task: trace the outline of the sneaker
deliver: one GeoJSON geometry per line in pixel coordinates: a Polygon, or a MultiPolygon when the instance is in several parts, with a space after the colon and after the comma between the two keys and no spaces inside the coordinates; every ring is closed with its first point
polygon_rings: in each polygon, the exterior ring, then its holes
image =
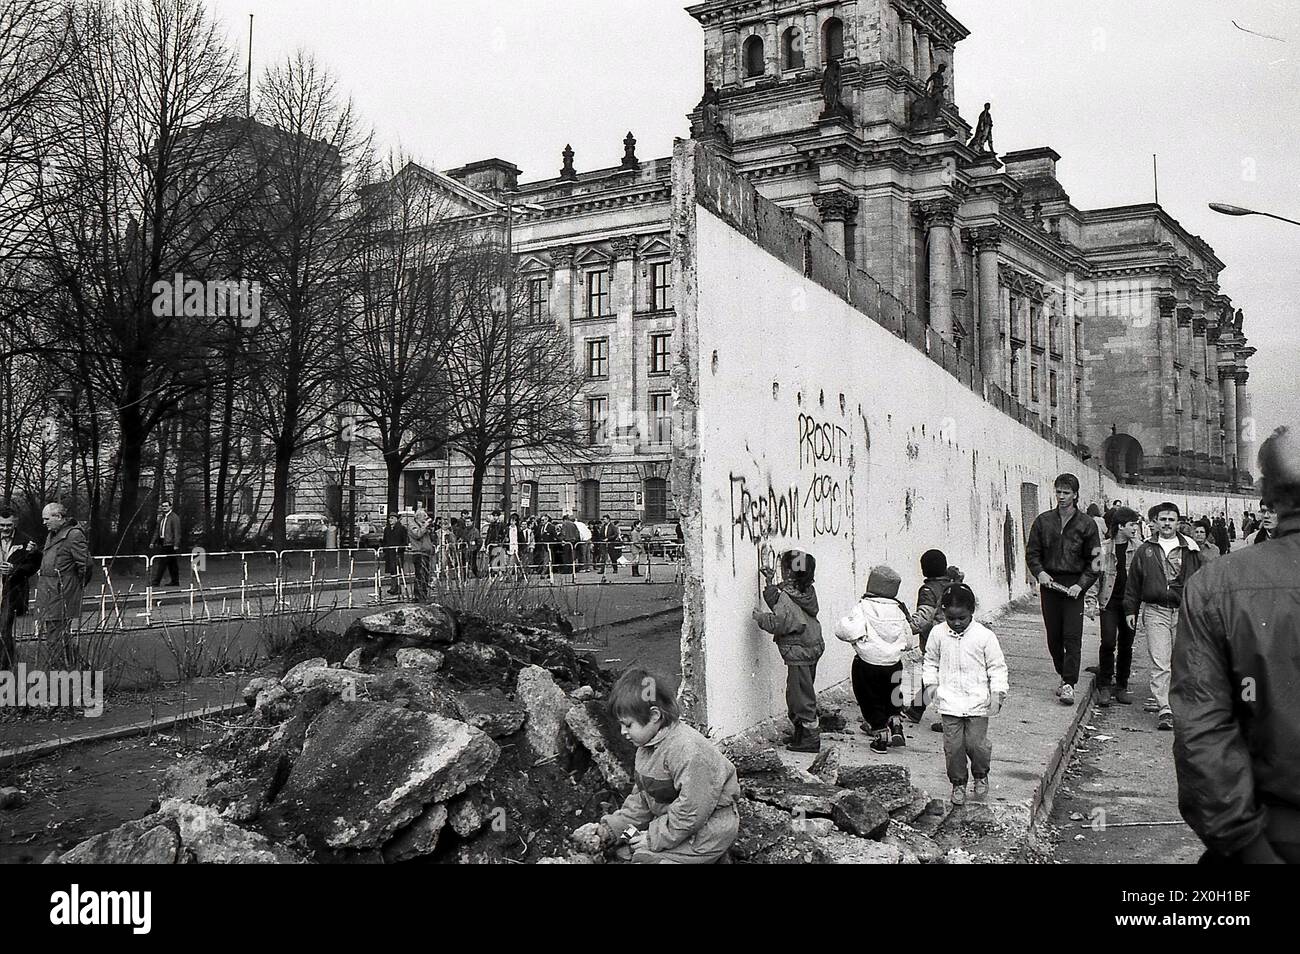
{"type": "Polygon", "coordinates": [[[1059,698],[1062,694],[1063,689],[1064,689],[1066,684],[1062,681],[1055,689],[1055,695],[1059,698]]]}
{"type": "Polygon", "coordinates": [[[1157,722],[1157,729],[1163,731],[1172,731],[1174,728],[1174,721],[1171,711],[1160,712],[1157,722]]]}
{"type": "Polygon", "coordinates": [[[1060,702],[1064,705],[1073,705],[1075,701],[1075,696],[1074,687],[1068,684],[1063,684],[1059,694],[1060,702]]]}
{"type": "Polygon", "coordinates": [[[887,754],[890,749],[890,745],[888,731],[874,734],[873,740],[870,744],[870,749],[873,753],[880,754],[887,754]]]}
{"type": "Polygon", "coordinates": [[[1097,704],[1101,707],[1110,707],[1112,703],[1112,693],[1110,687],[1099,687],[1097,691],[1097,704]]]}
{"type": "Polygon", "coordinates": [[[1125,687],[1116,687],[1112,693],[1112,702],[1121,705],[1129,705],[1133,703],[1133,697],[1130,691],[1125,687]]]}
{"type": "Polygon", "coordinates": [[[953,785],[951,796],[951,801],[954,806],[960,806],[964,804],[966,800],[966,789],[965,785],[953,785]]]}
{"type": "Polygon", "coordinates": [[[976,799],[982,799],[987,796],[989,789],[989,785],[987,777],[983,778],[975,778],[973,782],[972,798],[976,799]]]}
{"type": "Polygon", "coordinates": [[[890,730],[890,745],[894,747],[902,747],[906,745],[906,740],[903,729],[901,718],[895,717],[890,720],[889,728],[890,730]]]}

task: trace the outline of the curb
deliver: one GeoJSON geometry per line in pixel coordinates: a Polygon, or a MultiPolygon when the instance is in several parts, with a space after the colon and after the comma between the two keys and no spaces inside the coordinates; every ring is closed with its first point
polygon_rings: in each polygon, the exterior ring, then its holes
{"type": "Polygon", "coordinates": [[[223,703],[159,719],[142,721],[99,731],[10,749],[0,750],[0,767],[10,767],[21,759],[41,757],[74,745],[112,740],[159,731],[206,716],[217,715],[247,709],[247,704],[241,701],[237,703],[223,703]]]}
{"type": "Polygon", "coordinates": [[[571,633],[576,642],[581,637],[588,637],[612,628],[629,624],[648,621],[666,617],[673,614],[683,612],[683,606],[678,606],[659,610],[581,629],[576,629],[571,633]]]}
{"type": "Polygon", "coordinates": [[[1036,831],[1050,816],[1056,796],[1071,758],[1077,745],[1084,725],[1088,722],[1094,707],[1094,676],[1089,673],[1081,673],[1081,678],[1076,688],[1076,695],[1084,697],[1076,705],[1076,713],[1066,733],[1058,743],[1047,763],[1044,772],[1035,788],[1030,804],[1030,832],[1036,831]],[[1086,685],[1086,691],[1080,688],[1086,685]]]}

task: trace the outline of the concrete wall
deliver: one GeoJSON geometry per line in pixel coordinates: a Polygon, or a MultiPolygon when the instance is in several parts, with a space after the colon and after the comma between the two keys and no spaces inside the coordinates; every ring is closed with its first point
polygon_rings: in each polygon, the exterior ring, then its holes
{"type": "MultiPolygon", "coordinates": [[[[1084,500],[1122,498],[1142,507],[1164,496],[1159,490],[1126,491],[1073,455],[1063,438],[1019,422],[1020,410],[986,401],[968,369],[940,351],[948,370],[891,327],[895,320],[849,304],[861,277],[819,240],[804,241],[793,222],[710,155],[685,142],[678,149],[673,226],[680,340],[674,383],[678,415],[673,484],[687,539],[688,573],[683,640],[684,693],[691,716],[726,734],[783,712],[784,669],[770,638],[750,620],[759,604],[759,559],[795,546],[814,554],[827,650],[818,672],[819,690],[847,678],[851,650],[834,639],[830,629],[862,593],[870,566],[887,562],[903,576],[901,596],[911,604],[920,581],[919,556],[938,546],[964,571],[985,613],[1031,591],[1022,556],[1028,519],[1049,505],[1054,475],[1074,471],[1084,484],[1084,500]]],[[[1180,496],[1203,513],[1224,503],[1180,496]]]]}

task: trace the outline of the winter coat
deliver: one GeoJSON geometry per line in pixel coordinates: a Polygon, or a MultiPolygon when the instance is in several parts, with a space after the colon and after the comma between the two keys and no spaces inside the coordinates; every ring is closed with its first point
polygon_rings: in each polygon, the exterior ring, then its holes
{"type": "Polygon", "coordinates": [[[953,632],[945,621],[931,631],[927,646],[923,674],[924,685],[937,687],[935,699],[940,714],[961,717],[979,717],[988,715],[992,694],[1008,692],[1008,669],[997,638],[988,628],[973,620],[960,636],[953,632]]]}
{"type": "Polygon", "coordinates": [[[181,531],[180,518],[176,512],[172,511],[165,516],[161,517],[155,525],[153,544],[167,546],[177,549],[181,546],[181,531]]]}
{"type": "Polygon", "coordinates": [[[816,617],[818,607],[814,588],[802,593],[787,585],[777,586],[769,585],[764,592],[764,598],[772,611],[757,614],[756,621],[760,628],[772,634],[783,660],[787,666],[811,666],[817,663],[825,649],[820,624],[816,617]]]}
{"type": "Polygon", "coordinates": [[[912,629],[919,637],[919,643],[922,650],[926,647],[929,634],[936,625],[945,619],[940,603],[943,592],[954,581],[947,577],[926,578],[918,591],[916,612],[911,619],[912,629]]]}
{"type": "Polygon", "coordinates": [[[67,523],[57,531],[47,535],[39,569],[36,605],[37,620],[42,623],[80,618],[85,577],[89,574],[92,564],[88,543],[81,527],[73,523],[67,523]]]}
{"type": "Polygon", "coordinates": [[[1089,589],[1097,577],[1092,569],[1093,561],[1100,551],[1101,540],[1097,525],[1091,517],[1076,509],[1063,529],[1058,509],[1054,508],[1039,515],[1033,523],[1026,548],[1026,564],[1034,577],[1045,571],[1052,576],[1077,576],[1077,583],[1082,591],[1089,589]]]}
{"type": "Polygon", "coordinates": [[[1176,609],[1180,604],[1186,583],[1201,565],[1199,548],[1194,540],[1180,533],[1177,537],[1182,555],[1182,564],[1178,577],[1171,581],[1166,578],[1164,552],[1157,538],[1142,544],[1139,548],[1129,569],[1124,597],[1124,612],[1126,616],[1137,615],[1141,603],[1176,609]]]}
{"type": "Polygon", "coordinates": [[[422,523],[416,519],[412,524],[408,532],[408,537],[411,551],[418,555],[431,555],[434,551],[434,529],[431,522],[422,523]]]}
{"type": "MultiPolygon", "coordinates": [[[[1096,592],[1096,604],[1104,609],[1113,595],[1119,568],[1115,552],[1117,541],[1113,538],[1102,541],[1101,567],[1096,592]]],[[[1126,575],[1130,572],[1136,553],[1143,544],[1137,540],[1129,540],[1127,546],[1125,556],[1126,575]]]]}
{"type": "Polygon", "coordinates": [[[892,666],[900,661],[905,652],[918,644],[906,608],[897,599],[867,595],[857,604],[849,614],[835,623],[834,633],[837,638],[852,645],[856,655],[866,663],[876,666],[892,666]]]}
{"type": "Polygon", "coordinates": [[[1295,757],[1300,738],[1300,659],[1295,634],[1300,631],[1300,514],[1282,519],[1275,539],[1263,545],[1241,549],[1201,569],[1187,583],[1173,649],[1170,703],[1176,724],[1173,748],[1181,815],[1204,843],[1217,854],[1232,855],[1261,837],[1272,811],[1300,812],[1300,760],[1295,757]]]}
{"type": "Polygon", "coordinates": [[[30,537],[16,530],[14,534],[12,548],[8,560],[12,568],[3,581],[3,605],[13,606],[14,616],[22,616],[27,614],[30,595],[30,580],[39,570],[42,560],[41,550],[30,537]],[[28,543],[33,543],[34,549],[27,549],[28,543]]]}

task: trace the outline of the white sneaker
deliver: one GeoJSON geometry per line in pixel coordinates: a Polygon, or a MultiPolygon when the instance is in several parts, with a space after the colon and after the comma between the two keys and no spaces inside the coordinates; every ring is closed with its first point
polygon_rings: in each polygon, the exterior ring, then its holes
{"type": "Polygon", "coordinates": [[[972,798],[976,799],[982,799],[987,796],[989,789],[989,785],[987,777],[983,778],[977,778],[973,780],[972,798]]]}
{"type": "Polygon", "coordinates": [[[965,786],[954,785],[951,794],[951,803],[955,806],[959,806],[964,804],[966,800],[966,790],[965,786]]]}
{"type": "Polygon", "coordinates": [[[1074,687],[1065,683],[1058,694],[1062,705],[1074,705],[1075,701],[1075,696],[1074,687]]]}

